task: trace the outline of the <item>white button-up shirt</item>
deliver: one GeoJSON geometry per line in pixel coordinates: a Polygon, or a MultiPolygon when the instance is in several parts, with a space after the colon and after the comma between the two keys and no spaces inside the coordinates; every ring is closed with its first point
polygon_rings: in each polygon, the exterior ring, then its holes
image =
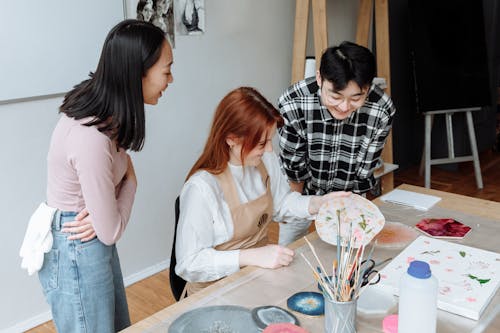
{"type": "MultiPolygon", "coordinates": [[[[176,250],[176,256],[177,264],[175,270],[177,274],[190,282],[200,282],[213,281],[237,272],[240,268],[239,263],[239,250],[217,251],[215,247],[230,240],[233,236],[233,223],[230,210],[224,198],[224,194],[215,176],[205,171],[198,171],[184,184],[180,197],[180,215],[177,229],[176,250]]],[[[270,179],[271,192],[273,197],[273,221],[293,223],[295,219],[313,219],[308,210],[310,197],[291,191],[286,177],[282,171],[277,157],[274,151],[263,155],[262,159],[270,179]]],[[[265,193],[266,187],[257,168],[252,166],[237,166],[229,164],[239,198],[242,204],[257,198],[265,193]]]]}

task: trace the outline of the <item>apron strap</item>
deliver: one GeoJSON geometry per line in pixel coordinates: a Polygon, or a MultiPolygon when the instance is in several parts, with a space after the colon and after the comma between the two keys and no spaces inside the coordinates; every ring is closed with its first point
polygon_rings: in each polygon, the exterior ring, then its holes
{"type": "Polygon", "coordinates": [[[266,192],[269,192],[270,190],[270,178],[265,167],[263,162],[261,162],[257,167],[258,170],[261,176],[263,182],[266,187],[266,192]]]}
{"type": "MultiPolygon", "coordinates": [[[[239,198],[235,183],[229,167],[228,167],[220,174],[216,175],[217,178],[224,194],[224,198],[230,209],[231,210],[241,204],[239,198]]],[[[266,192],[270,192],[270,181],[269,176],[263,162],[261,162],[257,167],[262,179],[263,183],[266,187],[266,192]]]]}
{"type": "Polygon", "coordinates": [[[224,195],[224,198],[230,210],[240,205],[239,196],[229,167],[227,167],[221,174],[215,175],[219,181],[219,185],[221,188],[224,195]]]}

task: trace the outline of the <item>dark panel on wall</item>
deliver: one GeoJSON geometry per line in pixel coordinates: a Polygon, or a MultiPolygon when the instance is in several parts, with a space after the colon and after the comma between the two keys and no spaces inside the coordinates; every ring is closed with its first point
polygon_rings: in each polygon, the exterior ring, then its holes
{"type": "MultiPolygon", "coordinates": [[[[410,12],[409,2],[413,0],[390,0],[389,5],[389,16],[391,67],[391,90],[392,98],[397,108],[397,112],[393,126],[393,143],[394,161],[399,164],[401,169],[419,163],[422,155],[424,128],[423,117],[418,111],[413,72],[410,38],[410,26],[409,22],[410,12]]],[[[484,12],[484,30],[474,29],[479,37],[486,41],[487,60],[483,61],[481,68],[489,64],[488,80],[484,89],[489,99],[485,104],[494,104],[496,87],[500,78],[500,47],[499,22],[498,22],[500,7],[496,0],[483,0],[484,12]]],[[[482,111],[474,112],[474,121],[479,152],[491,149],[495,141],[495,107],[484,107],[482,111]]],[[[459,116],[454,122],[454,128],[456,155],[462,155],[469,153],[469,145],[464,117],[459,116]]],[[[445,134],[444,122],[438,118],[434,124],[433,135],[433,158],[443,157],[446,153],[445,134]]],[[[428,84],[436,83],[441,87],[454,85],[453,80],[443,78],[436,75],[428,84]]],[[[449,15],[443,15],[439,20],[452,24],[449,15]]],[[[482,8],[480,1],[471,0],[468,4],[482,8]]],[[[453,108],[453,99],[449,99],[450,103],[445,105],[443,109],[453,108]]],[[[421,0],[432,4],[433,1],[421,0]]],[[[439,3],[443,0],[436,0],[435,3],[439,3]]],[[[462,43],[461,47],[465,47],[465,43],[462,43]]],[[[450,0],[444,0],[448,4],[450,0]]],[[[460,32],[453,32],[452,35],[460,32]]]]}
{"type": "Polygon", "coordinates": [[[417,108],[423,112],[437,110],[486,106],[491,104],[489,75],[484,26],[483,7],[481,2],[476,0],[409,0],[410,48],[415,79],[417,108]]]}

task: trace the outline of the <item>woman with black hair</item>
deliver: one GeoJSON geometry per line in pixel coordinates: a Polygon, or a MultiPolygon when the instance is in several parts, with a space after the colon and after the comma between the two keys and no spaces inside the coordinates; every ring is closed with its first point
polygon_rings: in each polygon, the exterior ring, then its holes
{"type": "Polygon", "coordinates": [[[121,270],[115,245],[127,226],[134,200],[137,182],[132,162],[126,150],[139,151],[143,148],[145,133],[145,115],[144,104],[156,104],[164,91],[173,80],[171,71],[172,51],[162,31],[150,23],[134,20],[125,20],[114,27],[107,36],[96,71],[67,94],[60,108],[62,115],[53,132],[48,157],[47,206],[55,209],[51,224],[53,240],[52,248],[45,256],[39,276],[47,301],[51,306],[54,322],[59,332],[97,332],[102,333],[119,331],[130,325],[130,320],[121,270]]]}

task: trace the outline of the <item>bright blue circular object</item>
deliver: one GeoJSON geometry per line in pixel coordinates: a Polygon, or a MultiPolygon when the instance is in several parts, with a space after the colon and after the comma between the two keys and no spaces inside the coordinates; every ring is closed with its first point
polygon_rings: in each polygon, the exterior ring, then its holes
{"type": "Polygon", "coordinates": [[[290,310],[298,312],[306,315],[315,316],[320,316],[324,314],[324,298],[322,294],[317,292],[300,292],[291,296],[287,301],[287,306],[290,310]]]}
{"type": "Polygon", "coordinates": [[[431,272],[430,267],[428,263],[423,261],[413,260],[410,264],[407,270],[407,273],[412,276],[419,279],[426,279],[431,277],[431,272]]]}

